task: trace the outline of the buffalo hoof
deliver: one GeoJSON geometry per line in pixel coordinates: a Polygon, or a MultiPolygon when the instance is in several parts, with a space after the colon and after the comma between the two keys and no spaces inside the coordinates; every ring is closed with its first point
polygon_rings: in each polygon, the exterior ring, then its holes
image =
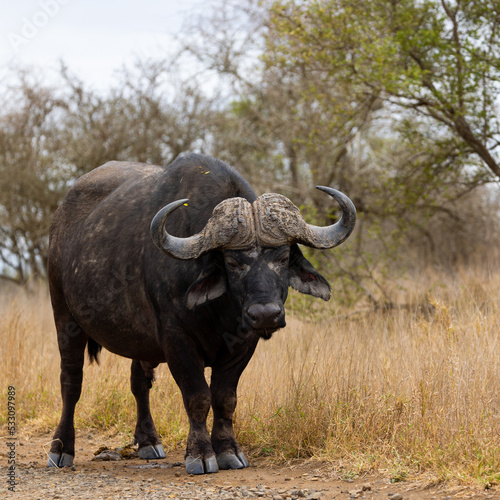
{"type": "Polygon", "coordinates": [[[219,468],[223,470],[230,469],[239,469],[249,467],[249,463],[243,453],[239,452],[237,456],[234,453],[226,451],[221,453],[217,457],[217,461],[219,468]]]}
{"type": "Polygon", "coordinates": [[[250,465],[247,459],[243,453],[241,452],[237,454],[237,455],[239,459],[242,463],[245,468],[249,467],[250,465]]]}
{"type": "Polygon", "coordinates": [[[73,464],[74,458],[75,457],[66,453],[58,453],[50,452],[48,460],[48,467],[56,467],[60,468],[65,467],[71,467],[73,464]]]}
{"type": "Polygon", "coordinates": [[[141,459],[146,459],[150,460],[155,459],[162,459],[167,458],[162,445],[163,444],[158,444],[156,445],[148,445],[138,449],[138,454],[141,459]]]}
{"type": "Polygon", "coordinates": [[[186,459],[186,472],[189,474],[195,474],[197,475],[207,473],[217,473],[219,470],[216,457],[214,456],[208,458],[203,461],[201,458],[195,458],[188,456],[186,459]]]}

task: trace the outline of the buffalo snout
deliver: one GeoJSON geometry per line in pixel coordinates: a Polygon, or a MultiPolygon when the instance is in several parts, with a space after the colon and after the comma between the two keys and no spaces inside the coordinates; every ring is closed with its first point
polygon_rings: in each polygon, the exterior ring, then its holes
{"type": "Polygon", "coordinates": [[[252,304],[245,310],[245,314],[248,325],[254,330],[273,329],[281,328],[285,326],[285,313],[283,305],[277,303],[271,302],[266,304],[252,304]]]}

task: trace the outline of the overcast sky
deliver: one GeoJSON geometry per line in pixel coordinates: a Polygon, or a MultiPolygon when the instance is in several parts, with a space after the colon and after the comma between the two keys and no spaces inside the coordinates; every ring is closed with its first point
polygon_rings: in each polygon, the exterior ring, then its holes
{"type": "Polygon", "coordinates": [[[178,32],[187,16],[210,8],[211,0],[14,0],[0,0],[1,9],[0,24],[0,64],[4,69],[12,64],[31,65],[48,69],[57,68],[59,59],[63,59],[70,69],[96,89],[105,89],[113,79],[113,72],[128,62],[132,62],[138,57],[160,57],[172,50],[174,35],[178,32]]]}

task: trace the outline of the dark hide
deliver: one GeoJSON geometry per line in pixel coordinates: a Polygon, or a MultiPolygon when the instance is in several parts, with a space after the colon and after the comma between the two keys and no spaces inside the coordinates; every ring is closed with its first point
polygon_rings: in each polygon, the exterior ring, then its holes
{"type": "Polygon", "coordinates": [[[55,434],[49,460],[59,465],[71,465],[75,453],[73,415],[81,390],[85,346],[92,360],[97,358],[101,347],[132,360],[131,387],[137,402],[138,417],[135,435],[142,458],[162,458],[163,452],[149,409],[149,395],[154,367],[166,361],[181,390],[190,423],[186,454],[187,470],[192,473],[215,472],[220,468],[239,468],[249,465],[234,437],[232,423],[238,380],[253,353],[260,338],[269,338],[273,332],[285,325],[284,306],[289,284],[301,292],[328,299],[330,286],[302,255],[297,245],[274,248],[255,247],[239,251],[212,251],[192,261],[175,260],[162,253],[153,243],[149,227],[154,216],[165,204],[188,197],[188,206],[179,208],[168,219],[166,228],[171,235],[185,237],[198,233],[206,224],[215,206],[225,198],[242,197],[253,203],[256,196],[245,180],[231,167],[210,157],[191,154],[177,158],[169,167],[123,162],[110,162],[80,178],[69,191],[54,217],[50,233],[49,282],[61,357],[62,417],[55,434]],[[211,437],[206,428],[206,418],[211,405],[215,414],[211,437]],[[204,369],[207,365],[213,368],[210,388],[205,381],[204,369]]]}

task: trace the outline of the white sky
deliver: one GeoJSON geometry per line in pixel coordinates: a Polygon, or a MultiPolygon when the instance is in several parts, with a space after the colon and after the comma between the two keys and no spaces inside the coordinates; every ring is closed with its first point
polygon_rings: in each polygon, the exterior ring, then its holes
{"type": "Polygon", "coordinates": [[[172,51],[175,36],[188,16],[211,9],[211,0],[9,0],[0,0],[0,64],[4,69],[12,65],[32,65],[44,71],[58,68],[62,58],[71,71],[97,89],[105,89],[113,80],[113,73],[127,63],[132,63],[136,58],[160,57],[172,51]]]}

